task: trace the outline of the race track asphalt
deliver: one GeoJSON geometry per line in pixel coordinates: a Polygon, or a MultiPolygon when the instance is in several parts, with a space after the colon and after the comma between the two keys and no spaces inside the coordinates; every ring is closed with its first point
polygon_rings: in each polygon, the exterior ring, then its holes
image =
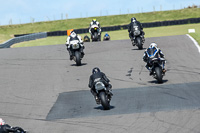
{"type": "Polygon", "coordinates": [[[82,61],[83,65],[78,67],[76,66],[74,61],[70,61],[68,53],[65,45],[44,46],[21,48],[0,49],[0,58],[0,115],[6,122],[13,126],[20,126],[32,133],[76,133],[80,132],[115,133],[129,132],[130,133],[200,133],[200,53],[188,36],[183,35],[173,36],[149,38],[146,39],[143,50],[139,50],[131,45],[130,40],[121,40],[102,42],[95,42],[85,43],[85,56],[82,61]],[[113,98],[111,102],[111,109],[107,111],[102,110],[102,107],[96,104],[89,90],[88,85],[89,77],[93,68],[97,66],[110,78],[113,89],[113,98]],[[150,76],[142,59],[145,50],[151,42],[156,42],[163,52],[167,61],[166,66],[167,71],[162,84],[158,84],[154,78],[150,76]]]}

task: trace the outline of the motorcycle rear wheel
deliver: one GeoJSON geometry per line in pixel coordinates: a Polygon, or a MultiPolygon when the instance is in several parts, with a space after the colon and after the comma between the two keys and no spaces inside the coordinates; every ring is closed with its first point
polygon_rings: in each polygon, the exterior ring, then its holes
{"type": "Polygon", "coordinates": [[[103,107],[105,110],[109,110],[110,108],[110,103],[107,98],[105,92],[100,92],[99,97],[100,97],[101,103],[103,107]]]}

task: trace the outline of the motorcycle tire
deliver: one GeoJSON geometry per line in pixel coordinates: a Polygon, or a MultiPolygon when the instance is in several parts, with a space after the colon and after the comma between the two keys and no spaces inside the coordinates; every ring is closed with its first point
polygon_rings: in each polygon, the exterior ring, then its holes
{"type": "Polygon", "coordinates": [[[138,49],[141,49],[139,50],[143,49],[142,39],[139,37],[136,38],[138,49]]]}
{"type": "Polygon", "coordinates": [[[78,51],[75,52],[75,56],[76,60],[75,58],[76,64],[78,66],[82,65],[81,64],[81,53],[78,51]]]}
{"type": "Polygon", "coordinates": [[[98,36],[97,32],[94,32],[94,36],[93,41],[98,41],[98,36]]]}
{"type": "Polygon", "coordinates": [[[160,67],[156,67],[155,70],[156,74],[156,78],[158,82],[158,83],[162,83],[163,82],[162,77],[163,79],[162,73],[162,69],[160,67]]]}
{"type": "Polygon", "coordinates": [[[104,110],[109,110],[110,108],[110,104],[106,96],[105,92],[100,92],[99,96],[101,101],[102,107],[103,105],[104,110]]]}

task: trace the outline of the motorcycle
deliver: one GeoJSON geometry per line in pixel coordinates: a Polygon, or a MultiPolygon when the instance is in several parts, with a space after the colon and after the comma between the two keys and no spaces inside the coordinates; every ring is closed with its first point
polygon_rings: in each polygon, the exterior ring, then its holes
{"type": "Polygon", "coordinates": [[[84,42],[90,42],[90,38],[86,35],[85,37],[84,35],[84,42]]]}
{"type": "Polygon", "coordinates": [[[138,27],[139,26],[134,26],[133,34],[134,36],[132,40],[132,44],[134,45],[134,42],[138,48],[139,49],[143,49],[143,44],[144,42],[142,40],[143,36],[139,34],[141,34],[141,32],[138,27]]]}
{"type": "Polygon", "coordinates": [[[74,41],[70,41],[70,46],[72,53],[73,59],[76,63],[77,66],[80,66],[81,65],[81,61],[83,57],[83,55],[82,55],[80,50],[81,48],[80,44],[78,40],[72,40],[74,41]]]}
{"type": "Polygon", "coordinates": [[[91,30],[91,36],[92,42],[95,41],[101,41],[101,35],[100,34],[102,33],[98,33],[101,31],[99,31],[99,27],[96,25],[92,25],[91,30]]]}
{"type": "Polygon", "coordinates": [[[100,101],[100,103],[103,107],[105,110],[109,110],[110,108],[110,104],[111,98],[113,95],[110,90],[108,90],[105,86],[103,82],[99,81],[95,83],[95,88],[97,92],[97,95],[100,101]]]}
{"type": "Polygon", "coordinates": [[[105,35],[103,39],[105,41],[109,41],[110,40],[110,36],[109,35],[105,35]]]}
{"type": "Polygon", "coordinates": [[[152,66],[151,69],[151,74],[156,80],[157,78],[158,83],[162,83],[164,81],[162,79],[165,74],[165,71],[164,73],[162,68],[164,68],[162,66],[165,61],[165,59],[161,58],[153,58],[151,61],[152,66]]]}
{"type": "Polygon", "coordinates": [[[13,127],[13,129],[16,129],[16,132],[13,133],[28,133],[28,132],[24,130],[20,127],[13,127]]]}

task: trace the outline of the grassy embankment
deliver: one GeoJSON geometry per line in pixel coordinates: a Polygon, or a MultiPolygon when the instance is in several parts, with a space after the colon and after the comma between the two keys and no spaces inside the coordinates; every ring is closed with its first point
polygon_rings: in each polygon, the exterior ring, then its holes
{"type": "MultiPolygon", "coordinates": [[[[70,29],[87,28],[92,18],[81,18],[77,19],[72,19],[55,21],[45,22],[41,22],[30,24],[17,25],[5,26],[0,26],[0,43],[1,43],[13,37],[14,33],[15,34],[36,33],[37,32],[65,30],[70,29]]],[[[196,18],[200,16],[200,8],[190,8],[192,9],[187,9],[168,11],[152,12],[146,13],[130,14],[120,15],[108,16],[96,17],[100,22],[102,27],[106,26],[119,25],[127,24],[130,22],[130,18],[134,16],[135,17],[142,23],[147,22],[163,21],[170,20],[174,20],[190,18],[196,18]]],[[[177,35],[186,34],[189,27],[190,28],[195,28],[196,32],[195,34],[190,34],[198,41],[199,36],[200,38],[199,24],[187,24],[189,25],[169,26],[165,27],[149,28],[145,28],[146,36],[144,37],[164,36],[173,35],[177,35]]],[[[24,47],[28,42],[29,46],[40,45],[61,44],[65,44],[66,37],[62,36],[60,37],[50,37],[33,41],[26,42],[18,44],[19,45],[24,45],[24,47]]],[[[116,31],[108,32],[111,36],[112,40],[128,39],[128,35],[127,30],[119,30],[121,31],[116,31]]]]}

